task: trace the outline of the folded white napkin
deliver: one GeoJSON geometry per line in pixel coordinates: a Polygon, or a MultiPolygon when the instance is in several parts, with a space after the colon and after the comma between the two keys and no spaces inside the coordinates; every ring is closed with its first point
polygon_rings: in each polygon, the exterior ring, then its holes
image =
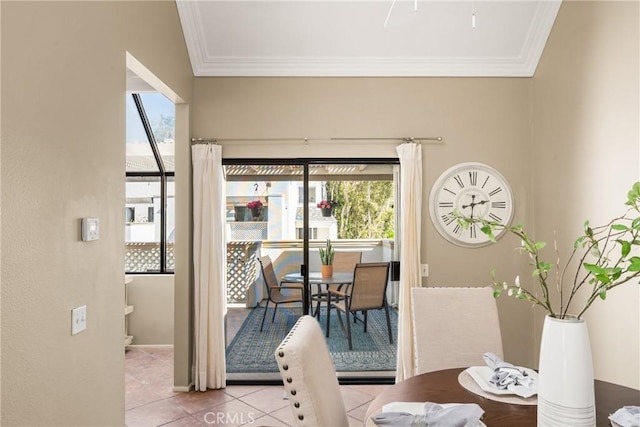
{"type": "Polygon", "coordinates": [[[492,353],[488,352],[483,354],[484,360],[488,367],[494,371],[494,374],[489,381],[492,385],[501,390],[506,389],[523,398],[527,398],[537,393],[537,385],[532,377],[523,369],[504,361],[499,357],[492,353]]]}
{"type": "Polygon", "coordinates": [[[640,427],[640,406],[624,406],[616,411],[615,413],[609,416],[609,420],[613,421],[613,422],[622,427],[640,427]]]}
{"type": "Polygon", "coordinates": [[[445,406],[430,402],[425,402],[422,415],[413,414],[408,412],[384,412],[372,417],[372,421],[378,426],[413,427],[477,427],[484,412],[478,404],[454,404],[445,406]]]}

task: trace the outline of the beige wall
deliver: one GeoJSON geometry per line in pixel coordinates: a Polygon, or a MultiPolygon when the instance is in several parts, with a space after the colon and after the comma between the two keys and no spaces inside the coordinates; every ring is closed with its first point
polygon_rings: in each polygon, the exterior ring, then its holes
{"type": "Polygon", "coordinates": [[[134,336],[133,345],[174,345],[174,275],[131,275],[131,282],[127,284],[128,304],[133,305],[134,310],[128,317],[128,334],[134,336]]]}
{"type": "MultiPolygon", "coordinates": [[[[583,222],[588,219],[595,225],[604,223],[614,216],[623,212],[627,189],[639,178],[640,135],[639,130],[640,66],[639,2],[564,2],[534,78],[534,143],[530,152],[534,181],[535,231],[538,239],[552,241],[554,229],[558,231],[558,242],[564,254],[581,230],[583,222]]],[[[640,388],[640,290],[636,282],[609,292],[606,301],[597,300],[587,313],[596,378],[640,388]]],[[[539,336],[542,319],[538,317],[536,324],[539,336]]]]}
{"type": "Polygon", "coordinates": [[[12,250],[2,256],[2,425],[80,425],[124,425],[124,391],[123,308],[125,112],[125,51],[129,51],[186,102],[190,102],[193,79],[174,2],[20,2],[2,1],[2,162],[1,167],[2,217],[12,219],[1,224],[2,246],[12,250]],[[94,216],[100,218],[101,240],[81,243],[79,235],[80,217],[94,216]],[[85,303],[88,309],[88,329],[78,335],[70,336],[70,309],[85,303]]]}
{"type": "MultiPolygon", "coordinates": [[[[482,286],[490,283],[490,271],[494,266],[507,277],[514,277],[520,259],[515,255],[511,245],[498,245],[477,249],[465,249],[454,246],[443,239],[432,226],[428,214],[428,198],[431,186],[439,174],[454,163],[470,161],[484,162],[497,168],[506,176],[514,190],[517,204],[515,221],[525,221],[530,218],[530,191],[529,162],[521,156],[530,143],[530,79],[398,78],[197,78],[194,87],[194,107],[193,136],[227,138],[295,138],[443,136],[445,145],[424,145],[423,150],[423,178],[422,261],[430,264],[430,277],[422,284],[433,286],[482,286]]],[[[394,143],[349,144],[330,142],[312,142],[308,144],[293,143],[223,144],[224,157],[354,157],[397,157],[394,143]]],[[[532,363],[531,315],[522,307],[505,298],[499,301],[507,357],[518,363],[532,363]]]]}
{"type": "MultiPolygon", "coordinates": [[[[2,150],[1,147],[2,136],[0,131],[0,231],[2,228],[2,224],[1,220],[2,216],[2,169],[1,154],[2,150]]],[[[1,337],[2,335],[1,331],[2,305],[2,292],[0,291],[0,380],[1,382],[2,362],[2,341],[1,337]]],[[[2,94],[2,58],[0,54],[0,94],[2,94]]],[[[2,418],[2,388],[0,382],[0,423],[2,418]]],[[[0,101],[0,129],[2,129],[2,104],[0,101]]],[[[0,267],[0,290],[2,289],[2,277],[3,275],[2,270],[0,267]]],[[[2,258],[2,238],[0,238],[0,261],[2,258]]],[[[0,4],[0,24],[2,21],[2,7],[0,4]]],[[[2,41],[2,31],[0,31],[0,46],[2,46],[1,39],[2,41]]]]}
{"type": "MultiPolygon", "coordinates": [[[[458,248],[443,240],[429,222],[427,205],[430,188],[437,176],[450,165],[465,161],[480,161],[498,168],[510,182],[516,198],[515,223],[522,222],[541,240],[553,241],[553,231],[557,229],[559,242],[572,242],[584,220],[600,221],[619,211],[628,186],[638,178],[640,157],[638,127],[638,2],[564,2],[541,63],[533,79],[354,78],[296,79],[260,78],[197,78],[195,82],[193,136],[227,138],[326,138],[337,137],[444,136],[444,146],[424,146],[422,261],[430,264],[430,277],[422,282],[429,286],[479,286],[489,283],[489,271],[495,267],[499,279],[531,276],[526,259],[512,250],[520,244],[511,236],[505,236],[498,245],[475,249],[458,248]],[[612,150],[623,154],[613,157],[612,150]]],[[[597,378],[639,388],[639,349],[638,286],[628,286],[610,293],[606,302],[597,302],[588,315],[597,378]]],[[[505,296],[498,300],[506,357],[513,362],[536,366],[543,311],[505,296]]],[[[330,157],[395,156],[393,144],[342,144],[313,142],[308,144],[289,143],[223,144],[225,157],[330,157]]]]}
{"type": "Polygon", "coordinates": [[[176,106],[176,141],[184,141],[176,150],[176,176],[175,180],[176,190],[176,228],[174,290],[174,384],[177,391],[184,391],[189,389],[191,383],[192,341],[192,321],[193,315],[191,311],[193,304],[192,231],[191,182],[190,104],[184,103],[176,106]]]}

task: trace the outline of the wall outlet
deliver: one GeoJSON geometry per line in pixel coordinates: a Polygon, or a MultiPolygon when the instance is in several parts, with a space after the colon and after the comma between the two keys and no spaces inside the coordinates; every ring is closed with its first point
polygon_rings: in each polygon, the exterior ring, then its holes
{"type": "Polygon", "coordinates": [[[87,309],[86,305],[85,305],[72,309],[71,313],[72,327],[71,334],[74,335],[79,333],[85,330],[87,326],[87,309]]]}
{"type": "Polygon", "coordinates": [[[428,277],[429,273],[429,271],[428,264],[421,264],[421,276],[424,277],[428,277]]]}

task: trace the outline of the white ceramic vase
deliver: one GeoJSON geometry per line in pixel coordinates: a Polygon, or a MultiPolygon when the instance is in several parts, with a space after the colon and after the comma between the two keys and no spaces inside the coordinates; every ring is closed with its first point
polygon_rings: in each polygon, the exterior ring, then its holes
{"type": "Polygon", "coordinates": [[[540,349],[537,424],[540,427],[570,426],[575,427],[587,426],[592,427],[596,426],[595,415],[594,380],[592,355],[586,322],[582,319],[558,319],[547,315],[544,324],[540,349]]]}

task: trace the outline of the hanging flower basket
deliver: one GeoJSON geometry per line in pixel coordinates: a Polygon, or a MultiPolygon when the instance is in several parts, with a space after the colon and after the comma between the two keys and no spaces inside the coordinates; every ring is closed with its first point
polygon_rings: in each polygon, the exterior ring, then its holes
{"type": "Polygon", "coordinates": [[[254,209],[260,209],[263,207],[263,203],[259,200],[255,200],[248,202],[247,205],[248,208],[253,210],[254,209]]]}
{"type": "Polygon", "coordinates": [[[317,207],[321,209],[322,215],[324,217],[330,217],[332,214],[333,207],[335,204],[335,202],[328,200],[324,200],[317,204],[317,207]]]}
{"type": "Polygon", "coordinates": [[[258,219],[261,213],[262,209],[261,207],[259,208],[251,208],[251,214],[253,219],[256,220],[258,219]]]}
{"type": "Polygon", "coordinates": [[[247,208],[251,209],[251,214],[254,221],[257,221],[262,211],[263,205],[261,201],[259,200],[254,200],[248,203],[247,204],[247,208]]]}

